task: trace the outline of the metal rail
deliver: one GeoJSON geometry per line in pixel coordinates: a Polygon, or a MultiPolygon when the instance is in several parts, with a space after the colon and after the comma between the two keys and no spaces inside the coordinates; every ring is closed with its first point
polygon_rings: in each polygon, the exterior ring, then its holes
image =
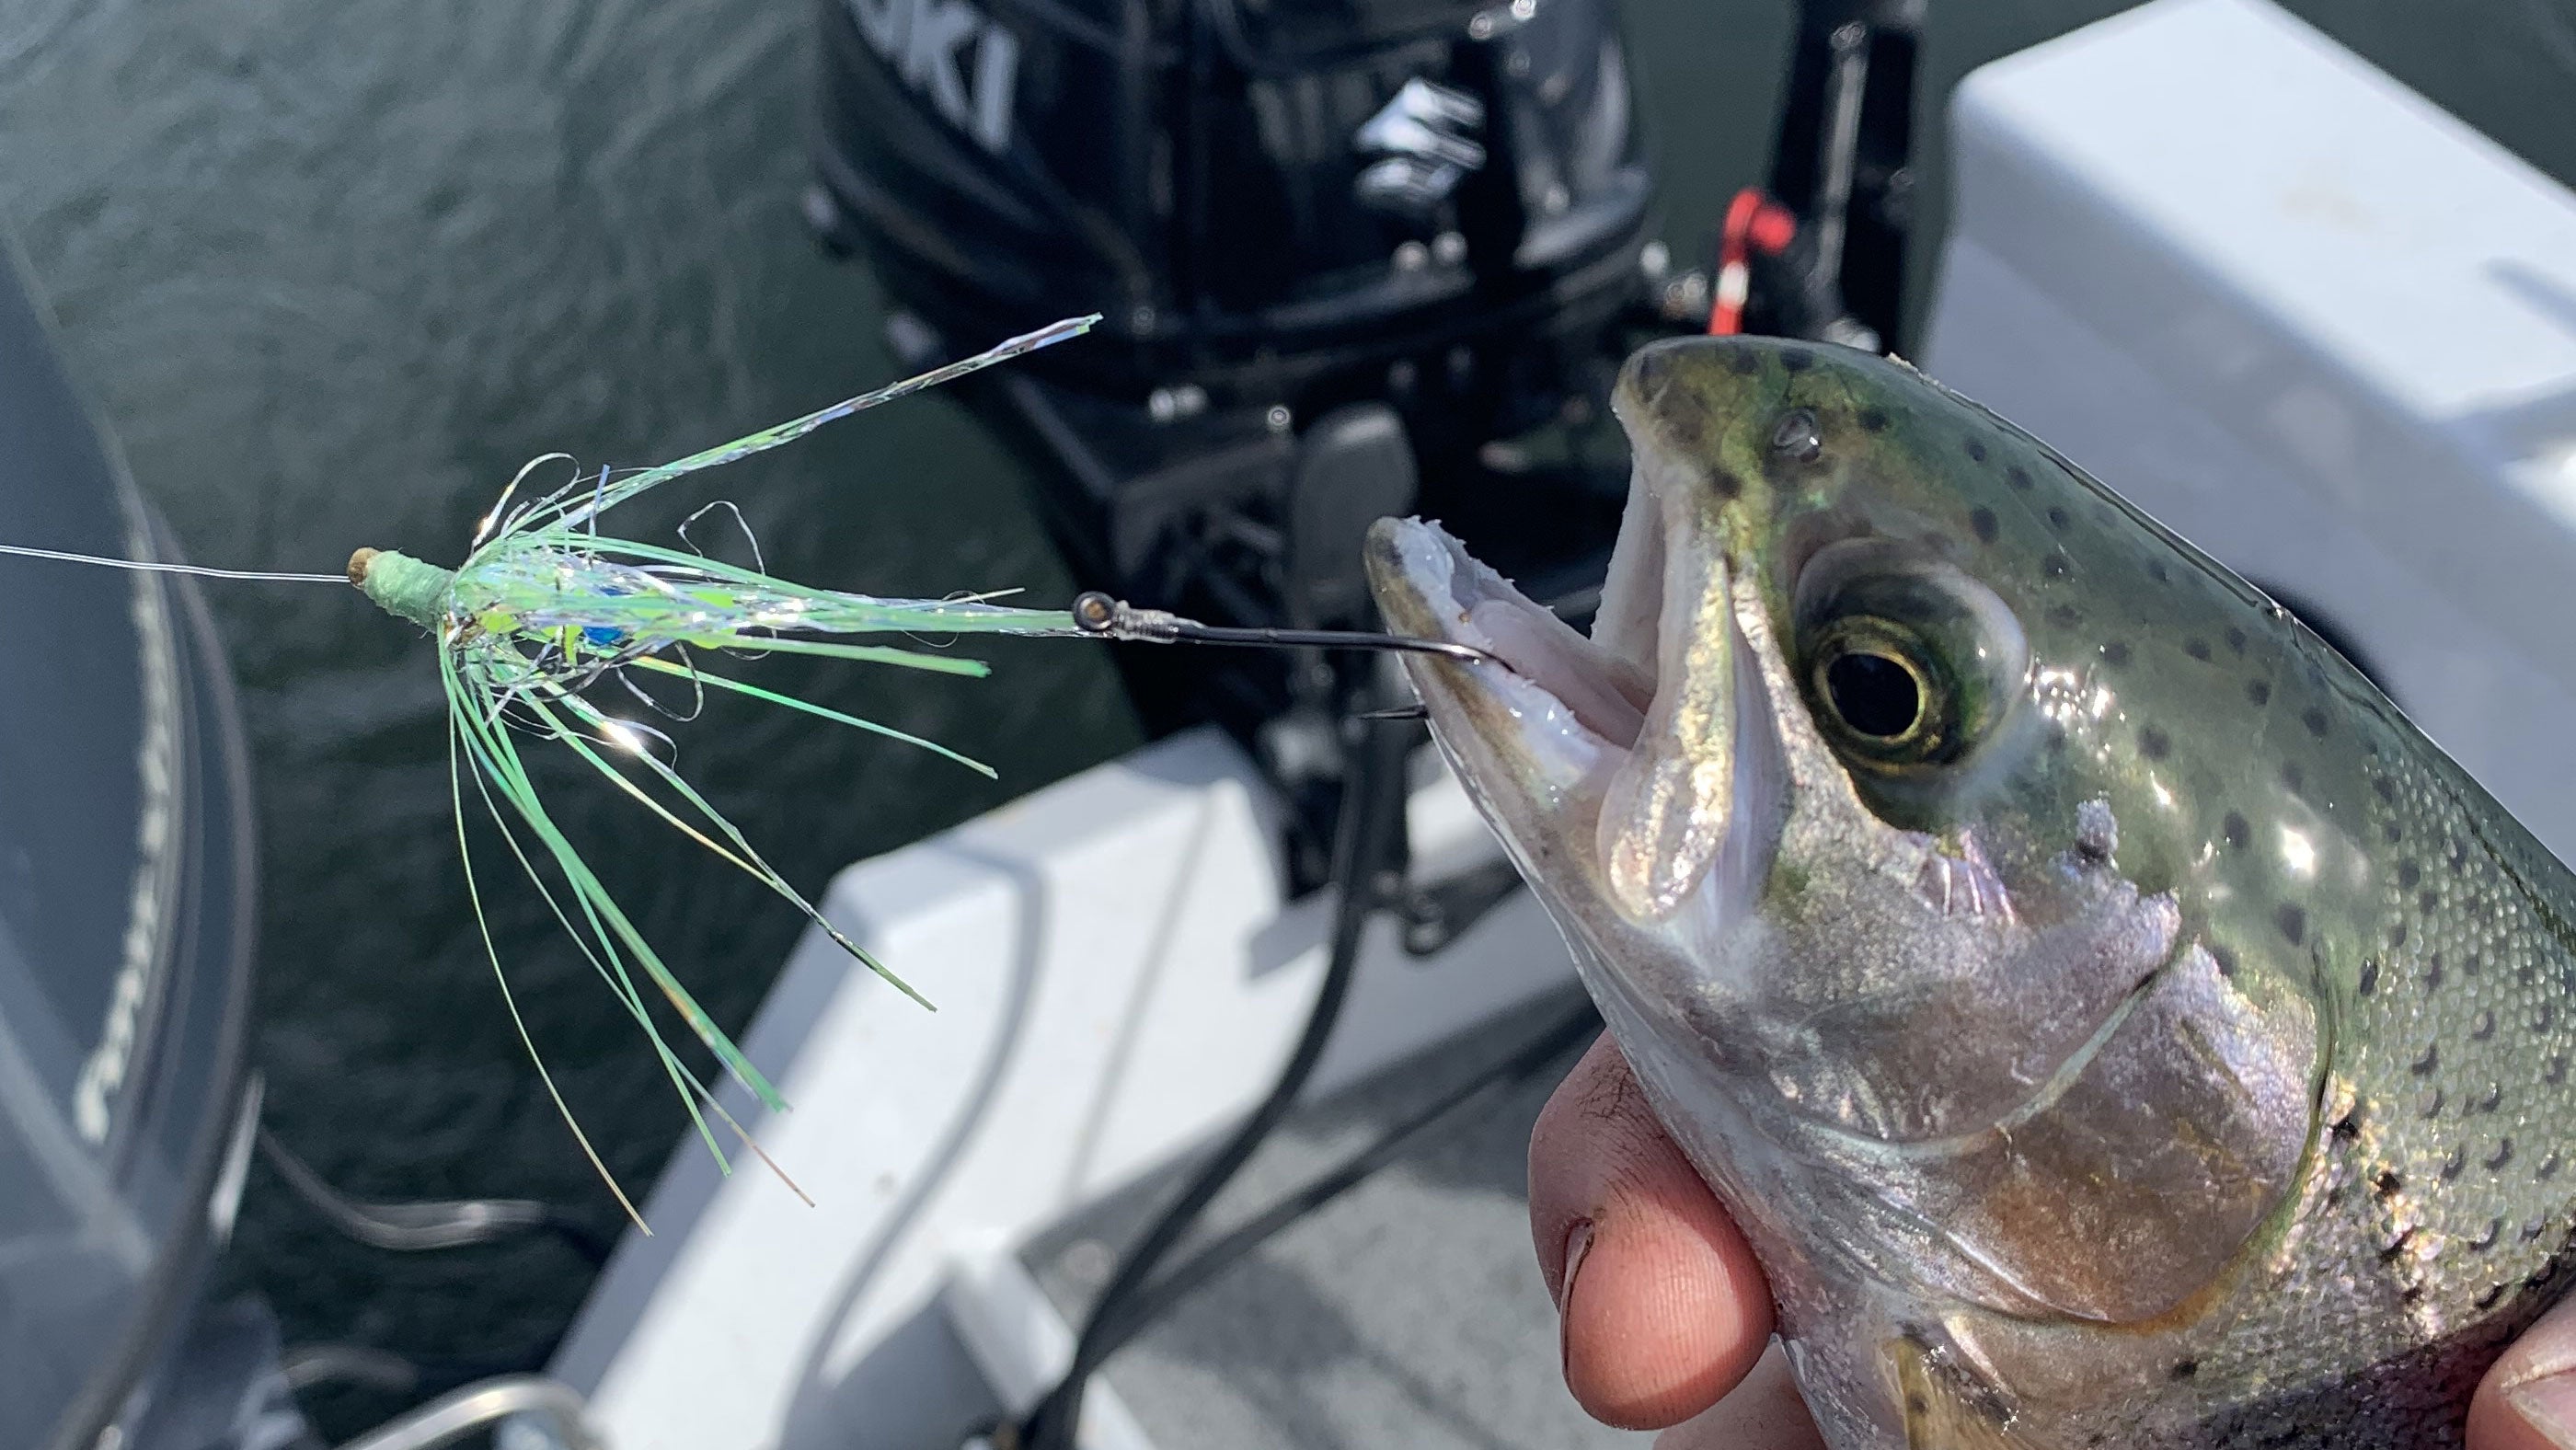
{"type": "Polygon", "coordinates": [[[339,1450],[434,1450],[507,1418],[524,1414],[541,1415],[553,1424],[564,1450],[607,1450],[606,1442],[585,1422],[583,1395],[560,1381],[540,1375],[510,1375],[469,1384],[343,1445],[339,1450]]]}

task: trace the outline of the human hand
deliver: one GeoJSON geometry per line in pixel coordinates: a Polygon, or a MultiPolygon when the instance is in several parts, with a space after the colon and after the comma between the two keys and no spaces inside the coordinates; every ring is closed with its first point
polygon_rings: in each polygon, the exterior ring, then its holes
{"type": "MultiPolygon", "coordinates": [[[[1588,1412],[1609,1425],[1664,1430],[1656,1450],[1823,1450],[1781,1355],[1770,1344],[1771,1297],[1748,1244],[1655,1119],[1614,1043],[1604,1034],[1559,1086],[1537,1121],[1530,1148],[1530,1213],[1540,1267],[1560,1310],[1563,1370],[1568,1388],[1588,1412]]],[[[2497,1362],[2479,1389],[2469,1417],[2468,1450],[2576,1450],[2576,1298],[2554,1308],[2497,1362]]]]}

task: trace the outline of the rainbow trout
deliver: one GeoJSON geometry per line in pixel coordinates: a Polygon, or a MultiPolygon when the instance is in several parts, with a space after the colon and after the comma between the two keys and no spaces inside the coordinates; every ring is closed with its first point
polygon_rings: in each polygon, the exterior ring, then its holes
{"type": "Polygon", "coordinates": [[[1827,1439],[1840,1450],[2257,1446],[2381,1450],[2452,1445],[2482,1369],[2573,1277],[2576,879],[2352,667],[2289,614],[2032,438],[1896,361],[1804,342],[1707,338],[1654,345],[1628,362],[1615,397],[1636,457],[1635,481],[1597,624],[1588,640],[1529,602],[1430,523],[1381,521],[1368,561],[1390,627],[1482,647],[1509,666],[1407,658],[1441,749],[1554,917],[1657,1113],[1752,1239],[1769,1272],[1793,1366],[1827,1439]]]}

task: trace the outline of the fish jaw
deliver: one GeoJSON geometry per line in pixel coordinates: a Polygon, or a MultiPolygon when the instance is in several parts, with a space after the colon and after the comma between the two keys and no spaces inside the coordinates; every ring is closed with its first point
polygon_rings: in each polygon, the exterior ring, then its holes
{"type": "Polygon", "coordinates": [[[1366,558],[1382,612],[1397,631],[1473,645],[1493,662],[1410,655],[1404,663],[1452,769],[1585,962],[1596,997],[1612,994],[1657,1018],[1660,1031],[1681,1031],[1704,963],[1751,904],[1775,843],[1782,763],[1761,697],[1763,675],[1734,624],[1740,589],[1718,545],[1716,524],[1684,499],[1661,496],[1641,470],[1614,558],[1612,606],[1630,616],[1589,639],[1525,596],[1432,522],[1383,519],[1370,532],[1366,558]]]}

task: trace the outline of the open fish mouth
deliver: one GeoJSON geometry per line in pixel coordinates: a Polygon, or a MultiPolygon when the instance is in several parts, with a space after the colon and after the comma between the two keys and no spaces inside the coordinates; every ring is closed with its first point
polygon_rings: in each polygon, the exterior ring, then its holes
{"type": "Polygon", "coordinates": [[[1741,822],[1739,781],[1768,779],[1765,721],[1748,733],[1738,722],[1763,717],[1761,670],[1748,651],[1733,590],[1716,517],[1679,468],[1664,466],[1645,439],[1591,637],[1526,596],[1430,521],[1383,519],[1371,533],[1368,564],[1387,624],[1401,632],[1471,645],[1498,664],[1415,658],[1406,663],[1444,751],[1526,870],[1564,872],[1579,856],[1589,888],[1635,925],[1668,921],[1697,889],[1741,822]],[[1570,850],[1588,835],[1592,851],[1570,850]]]}
{"type": "Polygon", "coordinates": [[[1623,756],[1635,747],[1655,694],[1655,678],[1578,631],[1480,561],[1434,521],[1382,520],[1372,538],[1374,577],[1383,607],[1396,631],[1472,646],[1492,657],[1502,669],[1463,664],[1449,670],[1417,674],[1417,684],[1459,713],[1480,699],[1509,710],[1536,746],[1553,747],[1575,758],[1623,756]]]}

